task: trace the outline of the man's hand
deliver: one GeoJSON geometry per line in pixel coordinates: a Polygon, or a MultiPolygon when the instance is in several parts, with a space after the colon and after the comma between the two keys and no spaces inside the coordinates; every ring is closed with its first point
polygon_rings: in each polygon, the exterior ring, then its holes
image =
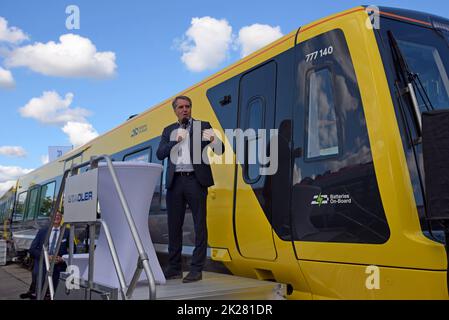
{"type": "Polygon", "coordinates": [[[213,142],[215,137],[213,129],[207,129],[203,130],[202,140],[204,141],[208,141],[213,142]]]}
{"type": "Polygon", "coordinates": [[[187,130],[183,129],[178,129],[177,134],[177,139],[176,137],[177,142],[181,142],[182,141],[186,138],[187,134],[187,130]]]}
{"type": "MultiPolygon", "coordinates": [[[[64,262],[64,259],[60,256],[56,256],[55,259],[55,264],[58,264],[64,262]]],[[[51,262],[53,258],[54,257],[50,255],[49,257],[49,261],[51,262]]]]}

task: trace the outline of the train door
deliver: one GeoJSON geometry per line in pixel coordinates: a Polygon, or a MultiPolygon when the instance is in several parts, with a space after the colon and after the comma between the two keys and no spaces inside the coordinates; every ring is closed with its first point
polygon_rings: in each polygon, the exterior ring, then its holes
{"type": "MultiPolygon", "coordinates": [[[[296,45],[296,79],[295,100],[293,116],[294,127],[293,132],[294,150],[303,150],[295,155],[292,170],[291,208],[292,236],[294,248],[302,269],[309,275],[312,290],[323,295],[334,296],[336,287],[344,286],[349,287],[351,283],[339,283],[343,278],[341,272],[348,272],[347,276],[351,277],[349,264],[359,265],[372,263],[356,253],[364,248],[367,252],[377,245],[383,244],[389,239],[390,233],[383,207],[376,178],[363,107],[357,80],[343,30],[335,29],[296,45]],[[313,281],[321,278],[321,282],[313,281]]],[[[364,288],[363,282],[359,287],[364,288]]]]}
{"type": "Polygon", "coordinates": [[[237,243],[241,255],[247,258],[270,260],[276,260],[276,251],[272,235],[271,216],[270,187],[266,176],[260,175],[261,164],[257,151],[266,152],[269,141],[269,131],[274,125],[277,67],[276,62],[271,61],[243,75],[240,80],[239,89],[238,122],[238,128],[244,129],[244,158],[242,163],[236,165],[235,201],[234,224],[237,243]],[[265,130],[267,137],[264,143],[259,130],[265,130]]]}

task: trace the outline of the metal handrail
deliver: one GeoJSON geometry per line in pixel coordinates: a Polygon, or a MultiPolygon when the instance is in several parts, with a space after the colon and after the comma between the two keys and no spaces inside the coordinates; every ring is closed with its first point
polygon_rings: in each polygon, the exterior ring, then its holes
{"type": "MultiPolygon", "coordinates": [[[[61,202],[63,192],[65,188],[65,183],[69,172],[75,173],[79,168],[89,165],[92,168],[97,168],[100,161],[105,159],[117,192],[129,227],[138,252],[138,262],[131,284],[126,292],[126,284],[116,251],[107,225],[101,219],[100,221],[105,229],[105,234],[107,238],[109,247],[120,284],[123,299],[127,299],[131,298],[139,277],[143,268],[147,277],[149,286],[149,299],[156,299],[156,286],[154,276],[151,269],[147,253],[146,253],[130,210],[115,171],[111,158],[107,155],[100,155],[102,156],[92,157],[89,161],[76,165],[72,165],[71,169],[66,169],[63,176],[56,203],[53,208],[50,223],[50,227],[54,222],[55,216],[61,202]]],[[[47,232],[40,258],[39,265],[37,300],[42,299],[42,294],[45,294],[48,285],[50,285],[50,292],[53,288],[51,278],[53,271],[55,259],[52,260],[48,269],[48,244],[52,227],[47,232]],[[43,263],[44,259],[46,261],[47,277],[42,288],[43,263]]],[[[89,273],[88,290],[90,291],[93,287],[93,277],[94,263],[93,259],[94,243],[95,234],[93,234],[93,225],[91,225],[89,256],[89,273]]],[[[60,232],[55,253],[60,251],[59,250],[64,234],[60,232]]],[[[72,262],[73,245],[71,245],[69,255],[69,261],[72,262]]],[[[51,292],[51,300],[54,298],[54,292],[51,292]]]]}

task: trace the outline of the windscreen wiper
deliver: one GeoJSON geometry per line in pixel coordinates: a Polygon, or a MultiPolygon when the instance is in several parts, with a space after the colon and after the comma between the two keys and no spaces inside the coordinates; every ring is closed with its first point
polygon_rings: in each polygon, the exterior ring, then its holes
{"type": "Polygon", "coordinates": [[[414,119],[415,119],[418,135],[421,136],[422,134],[422,120],[419,105],[416,94],[416,90],[418,92],[427,110],[429,111],[434,109],[426,90],[423,85],[419,75],[413,72],[408,65],[404,56],[400,48],[396,39],[391,31],[387,31],[390,41],[391,47],[393,51],[393,56],[396,62],[399,69],[402,80],[406,85],[405,91],[410,94],[410,97],[412,102],[414,119]]]}
{"type": "MultiPolygon", "coordinates": [[[[391,31],[387,31],[393,53],[393,58],[397,67],[399,70],[399,76],[402,77],[401,81],[407,85],[402,91],[409,93],[413,107],[412,111],[417,127],[418,138],[414,140],[407,124],[406,123],[408,136],[412,145],[413,154],[417,169],[418,178],[421,190],[424,190],[424,178],[422,174],[421,166],[415,146],[422,142],[422,119],[415,91],[415,86],[423,101],[427,111],[434,110],[433,106],[418,74],[412,72],[408,65],[396,39],[391,31]]],[[[423,193],[424,210],[426,210],[426,216],[428,216],[427,211],[427,198],[423,193]]],[[[431,221],[427,221],[430,234],[434,239],[431,221]]],[[[403,116],[404,116],[404,109],[401,102],[400,103],[403,116]]],[[[449,283],[449,263],[448,265],[448,285],[449,283]]]]}

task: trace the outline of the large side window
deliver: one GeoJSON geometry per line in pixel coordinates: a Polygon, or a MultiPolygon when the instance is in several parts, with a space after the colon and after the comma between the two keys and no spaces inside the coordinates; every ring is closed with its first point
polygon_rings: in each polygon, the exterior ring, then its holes
{"type": "Polygon", "coordinates": [[[56,182],[52,182],[42,186],[41,189],[39,205],[38,218],[45,218],[49,217],[54,203],[55,191],[56,182]]]}
{"type": "Polygon", "coordinates": [[[307,136],[307,155],[308,159],[337,155],[339,152],[338,140],[337,123],[334,95],[332,84],[332,72],[327,68],[316,71],[314,69],[309,75],[308,105],[307,136]]]}
{"type": "Polygon", "coordinates": [[[36,187],[30,191],[29,199],[26,207],[25,214],[25,220],[33,220],[35,217],[36,210],[38,205],[38,201],[39,191],[40,188],[36,187]]]}
{"type": "Polygon", "coordinates": [[[14,215],[13,218],[13,222],[19,222],[23,220],[25,209],[26,200],[27,196],[27,192],[23,192],[19,194],[14,215]]]}

